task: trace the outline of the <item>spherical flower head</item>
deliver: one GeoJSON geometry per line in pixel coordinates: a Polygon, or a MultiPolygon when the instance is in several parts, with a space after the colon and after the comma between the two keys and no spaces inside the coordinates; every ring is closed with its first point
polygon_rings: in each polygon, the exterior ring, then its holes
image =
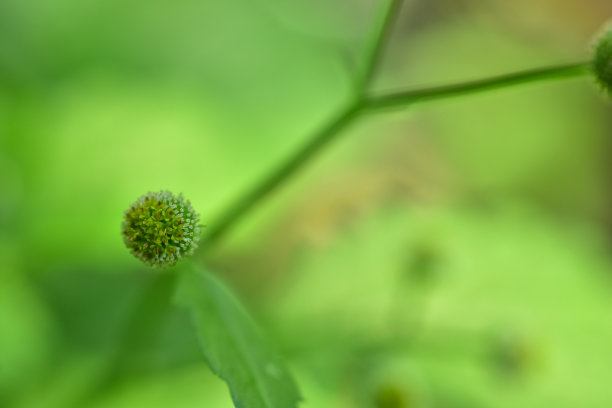
{"type": "Polygon", "coordinates": [[[612,95],[612,28],[609,28],[600,38],[596,44],[592,65],[593,72],[597,80],[607,93],[612,95]]]}
{"type": "Polygon", "coordinates": [[[133,255],[148,265],[154,267],[166,267],[174,265],[185,256],[191,255],[197,247],[200,231],[199,224],[199,216],[193,209],[189,201],[185,201],[181,195],[175,196],[168,190],[142,195],[125,213],[122,228],[122,234],[126,245],[133,255]]]}

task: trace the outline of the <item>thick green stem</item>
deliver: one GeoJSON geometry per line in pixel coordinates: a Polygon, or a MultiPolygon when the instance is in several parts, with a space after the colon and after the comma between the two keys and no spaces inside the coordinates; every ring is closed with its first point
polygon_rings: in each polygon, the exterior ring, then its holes
{"type": "Polygon", "coordinates": [[[471,82],[430,88],[419,90],[404,91],[377,96],[370,96],[363,103],[366,110],[373,110],[395,108],[403,108],[416,103],[459,96],[532,82],[583,76],[589,72],[589,63],[578,63],[569,65],[551,67],[509,74],[471,82]]]}

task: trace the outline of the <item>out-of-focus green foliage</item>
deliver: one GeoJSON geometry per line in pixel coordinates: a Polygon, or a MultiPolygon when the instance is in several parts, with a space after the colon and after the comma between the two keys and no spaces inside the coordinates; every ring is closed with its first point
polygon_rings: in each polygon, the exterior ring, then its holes
{"type": "Polygon", "coordinates": [[[462,210],[389,208],[374,214],[323,253],[303,261],[297,272],[299,277],[288,286],[271,313],[282,341],[295,347],[298,358],[332,388],[339,387],[349,373],[359,386],[353,389],[356,404],[367,399],[361,393],[368,389],[372,400],[379,393],[400,392],[405,399],[442,401],[461,397],[473,402],[465,406],[540,406],[550,404],[570,407],[580,403],[595,407],[610,399],[605,351],[612,338],[612,326],[601,318],[612,305],[606,257],[601,251],[601,241],[588,230],[555,225],[546,214],[521,205],[501,206],[499,213],[485,215],[472,210],[462,210]]]}
{"type": "MultiPolygon", "coordinates": [[[[296,378],[305,407],[363,408],[609,407],[612,403],[609,345],[612,340],[612,302],[610,242],[609,105],[586,80],[519,87],[417,107],[407,111],[363,118],[303,173],[248,217],[208,258],[234,288],[276,344],[296,378]]],[[[205,366],[188,318],[180,308],[160,311],[162,325],[135,339],[119,368],[109,369],[132,314],[154,277],[125,250],[120,233],[121,215],[138,193],[167,189],[187,195],[207,225],[236,197],[302,144],[349,94],[357,58],[362,53],[377,1],[181,0],[173,2],[151,1],[4,0],[0,2],[0,406],[14,408],[233,407],[228,387],[205,366]]],[[[418,88],[581,59],[585,40],[609,9],[609,3],[591,0],[580,3],[580,13],[571,13],[577,2],[409,0],[405,6],[384,59],[376,90],[418,88]]]]}

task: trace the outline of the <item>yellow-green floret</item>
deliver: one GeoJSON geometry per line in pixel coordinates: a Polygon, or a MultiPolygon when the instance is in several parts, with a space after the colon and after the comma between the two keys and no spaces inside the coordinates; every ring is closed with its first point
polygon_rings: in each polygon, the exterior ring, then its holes
{"type": "Polygon", "coordinates": [[[185,201],[181,195],[175,196],[168,190],[142,195],[125,213],[122,228],[122,234],[126,245],[133,255],[148,265],[154,267],[163,267],[172,266],[185,256],[192,254],[197,247],[200,231],[199,224],[199,216],[193,209],[189,201],[185,201]]]}

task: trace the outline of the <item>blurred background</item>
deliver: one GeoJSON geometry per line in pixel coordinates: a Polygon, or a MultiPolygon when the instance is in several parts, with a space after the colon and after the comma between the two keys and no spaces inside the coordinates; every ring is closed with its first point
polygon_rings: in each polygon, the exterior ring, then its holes
{"type": "MultiPolygon", "coordinates": [[[[240,296],[288,362],[304,397],[303,407],[367,408],[612,407],[612,251],[611,106],[588,77],[512,88],[418,106],[408,110],[364,117],[299,176],[250,214],[206,259],[240,296]]],[[[118,368],[109,369],[132,311],[154,275],[125,250],[119,231],[123,212],[140,194],[163,189],[184,193],[202,215],[203,224],[213,225],[223,209],[305,142],[316,128],[347,100],[376,14],[385,2],[376,0],[94,0],[1,0],[0,5],[0,406],[14,408],[233,407],[227,387],[206,368],[185,316],[173,308],[163,311],[163,325],[131,348],[118,368]]],[[[430,86],[588,59],[593,37],[612,13],[608,0],[406,0],[373,89],[378,92],[430,86]]]]}

